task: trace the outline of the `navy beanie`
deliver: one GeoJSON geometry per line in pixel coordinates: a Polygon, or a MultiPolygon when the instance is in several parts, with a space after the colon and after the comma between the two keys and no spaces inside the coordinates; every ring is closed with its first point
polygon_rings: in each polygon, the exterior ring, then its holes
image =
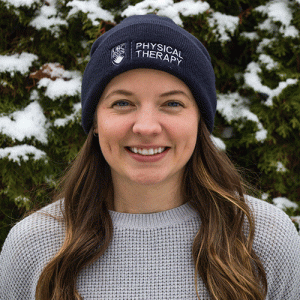
{"type": "Polygon", "coordinates": [[[82,124],[84,131],[88,134],[93,124],[94,114],[101,95],[105,88],[112,78],[128,70],[142,68],[155,69],[167,72],[181,79],[190,89],[198,105],[202,117],[209,131],[212,132],[214,123],[214,118],[216,110],[216,98],[215,77],[209,54],[200,41],[191,34],[174,23],[171,19],[151,14],[152,15],[138,15],[129,17],[125,19],[119,24],[99,37],[94,43],[91,50],[91,58],[85,70],[83,77],[81,98],[82,106],[82,124]]]}

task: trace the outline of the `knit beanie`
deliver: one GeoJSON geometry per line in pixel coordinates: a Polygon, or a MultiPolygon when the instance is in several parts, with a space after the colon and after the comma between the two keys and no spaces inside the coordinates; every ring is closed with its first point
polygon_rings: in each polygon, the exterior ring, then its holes
{"type": "Polygon", "coordinates": [[[216,98],[215,77],[209,54],[200,41],[191,34],[176,24],[169,18],[151,14],[149,15],[138,15],[129,17],[125,19],[119,24],[99,37],[92,46],[90,55],[91,57],[83,76],[81,99],[82,105],[82,126],[87,135],[93,124],[93,119],[96,108],[102,93],[111,79],[120,74],[132,69],[144,68],[153,69],[164,71],[175,76],[180,79],[188,86],[192,93],[199,108],[201,116],[204,120],[207,127],[210,132],[213,130],[214,118],[216,110],[216,98]]]}

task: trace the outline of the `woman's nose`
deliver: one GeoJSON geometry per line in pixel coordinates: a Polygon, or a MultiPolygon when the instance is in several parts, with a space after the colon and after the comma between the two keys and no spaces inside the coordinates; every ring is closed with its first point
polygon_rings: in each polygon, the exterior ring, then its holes
{"type": "Polygon", "coordinates": [[[134,122],[133,128],[133,132],[136,134],[147,135],[156,135],[160,133],[161,133],[162,129],[159,119],[158,112],[155,111],[151,109],[147,109],[137,113],[136,118],[134,122]]]}

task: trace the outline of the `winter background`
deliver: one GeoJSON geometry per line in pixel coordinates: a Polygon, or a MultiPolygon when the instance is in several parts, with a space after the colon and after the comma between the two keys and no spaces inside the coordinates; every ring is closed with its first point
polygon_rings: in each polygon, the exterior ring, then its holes
{"type": "Polygon", "coordinates": [[[153,13],[168,17],[197,37],[209,51],[216,74],[218,103],[216,121],[212,139],[222,151],[226,151],[248,181],[257,188],[259,197],[286,211],[298,229],[300,222],[300,64],[300,0],[204,1],[184,0],[180,1],[170,0],[122,0],[0,0],[0,86],[1,92],[0,117],[0,246],[12,225],[19,220],[26,211],[51,201],[51,193],[57,185],[57,181],[69,163],[73,160],[85,139],[85,135],[80,125],[80,94],[82,74],[88,59],[91,45],[96,38],[129,15],[153,13]]]}

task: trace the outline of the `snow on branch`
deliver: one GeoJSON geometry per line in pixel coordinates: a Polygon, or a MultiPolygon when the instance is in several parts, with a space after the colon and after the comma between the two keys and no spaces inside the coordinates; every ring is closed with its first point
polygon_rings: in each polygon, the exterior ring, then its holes
{"type": "Polygon", "coordinates": [[[13,112],[10,116],[0,116],[0,132],[10,137],[14,140],[22,141],[26,138],[29,138],[33,137],[42,143],[47,144],[47,127],[46,118],[41,107],[37,101],[34,101],[22,110],[13,112]]]}
{"type": "Polygon", "coordinates": [[[63,96],[74,96],[79,95],[81,88],[81,76],[76,72],[75,77],[67,81],[61,78],[59,78],[54,81],[48,78],[44,78],[39,81],[38,86],[39,88],[44,87],[46,87],[45,95],[50,98],[50,99],[55,100],[63,96]]]}
{"type": "Polygon", "coordinates": [[[275,206],[283,210],[287,208],[291,208],[298,209],[298,205],[295,203],[284,197],[277,197],[272,200],[275,206]]]}
{"type": "Polygon", "coordinates": [[[37,4],[36,5],[40,3],[40,1],[38,0],[4,0],[2,1],[8,5],[14,6],[14,7],[18,8],[23,6],[27,7],[31,7],[33,4],[37,4]]]}
{"type": "Polygon", "coordinates": [[[257,33],[258,32],[242,32],[240,35],[250,40],[255,40],[259,39],[259,37],[257,33]]]}
{"type": "Polygon", "coordinates": [[[219,138],[212,135],[210,135],[212,141],[215,146],[220,150],[224,151],[226,150],[226,146],[223,140],[219,138]]]}
{"type": "Polygon", "coordinates": [[[282,162],[277,162],[276,167],[276,171],[282,173],[286,172],[287,170],[283,164],[282,162]]]}
{"type": "Polygon", "coordinates": [[[274,38],[271,39],[265,38],[260,42],[259,43],[256,50],[257,53],[263,53],[265,50],[266,49],[273,47],[273,43],[277,40],[274,38]]]}
{"type": "Polygon", "coordinates": [[[269,55],[264,54],[260,54],[258,58],[258,60],[259,60],[261,64],[265,65],[266,69],[268,70],[272,70],[277,68],[278,67],[278,63],[273,60],[269,55]]]}
{"type": "Polygon", "coordinates": [[[280,81],[276,89],[272,89],[267,86],[263,85],[259,73],[262,71],[259,64],[256,62],[253,62],[249,63],[244,74],[245,85],[252,88],[254,91],[266,94],[268,95],[267,101],[263,103],[268,106],[272,106],[273,104],[273,98],[279,95],[287,86],[296,84],[299,81],[296,79],[292,79],[290,78],[285,81],[280,81]]]}
{"type": "Polygon", "coordinates": [[[263,142],[267,136],[267,132],[264,128],[262,124],[254,113],[250,111],[249,104],[249,100],[241,96],[237,93],[219,94],[217,96],[218,99],[217,104],[217,110],[226,120],[229,124],[234,121],[243,119],[251,121],[257,123],[258,130],[255,135],[257,141],[263,142]]]}
{"type": "Polygon", "coordinates": [[[135,5],[131,5],[123,11],[122,16],[142,15],[154,12],[161,16],[165,16],[170,18],[177,24],[181,26],[183,25],[182,21],[179,14],[186,16],[195,15],[201,14],[207,11],[210,7],[208,3],[203,1],[184,0],[176,3],[172,0],[163,0],[159,1],[155,0],[145,0],[140,2],[135,5]]]}
{"type": "Polygon", "coordinates": [[[223,43],[230,40],[231,38],[229,34],[233,34],[237,27],[239,23],[239,18],[240,17],[223,14],[219,12],[214,12],[209,19],[209,26],[212,27],[216,26],[216,28],[212,31],[217,34],[218,34],[218,38],[221,43],[223,43]]]}
{"type": "Polygon", "coordinates": [[[44,28],[51,31],[52,33],[57,35],[59,32],[59,26],[68,26],[68,23],[60,17],[58,12],[56,8],[56,0],[48,0],[48,1],[43,3],[45,4],[40,8],[40,12],[39,13],[30,23],[30,25],[34,27],[38,30],[44,28]]]}
{"type": "Polygon", "coordinates": [[[51,99],[54,100],[64,96],[76,96],[80,94],[81,90],[81,86],[82,76],[79,71],[68,71],[64,70],[63,66],[57,63],[47,63],[42,66],[38,71],[30,74],[30,77],[39,81],[37,84],[38,88],[46,88],[45,92],[44,94],[51,99]]]}
{"type": "Polygon", "coordinates": [[[75,0],[68,2],[66,6],[68,6],[72,8],[68,14],[68,19],[79,12],[82,12],[87,14],[87,18],[91,20],[93,25],[95,26],[99,25],[99,20],[111,21],[112,23],[114,20],[114,18],[112,14],[108,11],[100,7],[99,2],[100,1],[94,0],[89,0],[85,1],[79,0],[75,0]]]}
{"type": "Polygon", "coordinates": [[[135,5],[131,5],[123,11],[122,16],[142,15],[155,12],[157,14],[161,16],[165,16],[170,18],[177,24],[181,26],[183,25],[180,15],[189,16],[201,14],[210,11],[211,13],[208,20],[210,27],[215,27],[213,31],[215,32],[219,39],[222,43],[230,40],[230,34],[233,34],[237,27],[239,23],[239,17],[235,16],[226,15],[219,12],[214,12],[210,10],[210,6],[207,2],[203,1],[184,0],[176,3],[172,0],[164,0],[160,1],[152,0],[145,0],[140,2],[135,5]]]}
{"type": "Polygon", "coordinates": [[[68,116],[64,118],[60,118],[55,120],[53,125],[59,127],[64,126],[68,123],[75,120],[78,115],[79,117],[79,112],[81,108],[81,102],[74,104],[73,109],[73,113],[68,116]]]}
{"type": "Polygon", "coordinates": [[[0,73],[9,72],[11,76],[14,76],[14,73],[17,72],[22,73],[20,74],[24,75],[29,72],[29,68],[31,67],[33,62],[37,60],[39,58],[35,55],[30,53],[22,52],[21,54],[5,55],[0,55],[0,73]]]}
{"type": "Polygon", "coordinates": [[[289,6],[290,2],[289,0],[271,0],[266,5],[262,5],[256,8],[255,7],[255,11],[261,12],[263,14],[269,16],[266,20],[257,27],[260,29],[265,30],[273,32],[275,28],[274,25],[275,22],[279,22],[282,24],[279,29],[279,32],[283,34],[284,37],[295,37],[299,36],[299,32],[294,25],[290,25],[293,19],[293,9],[289,6]]]}
{"type": "Polygon", "coordinates": [[[0,159],[8,157],[7,158],[10,160],[19,164],[20,165],[21,164],[21,160],[26,161],[27,161],[31,158],[35,160],[39,160],[45,158],[47,154],[43,151],[42,151],[31,145],[23,144],[25,145],[19,145],[11,147],[1,148],[0,149],[0,159]]]}

